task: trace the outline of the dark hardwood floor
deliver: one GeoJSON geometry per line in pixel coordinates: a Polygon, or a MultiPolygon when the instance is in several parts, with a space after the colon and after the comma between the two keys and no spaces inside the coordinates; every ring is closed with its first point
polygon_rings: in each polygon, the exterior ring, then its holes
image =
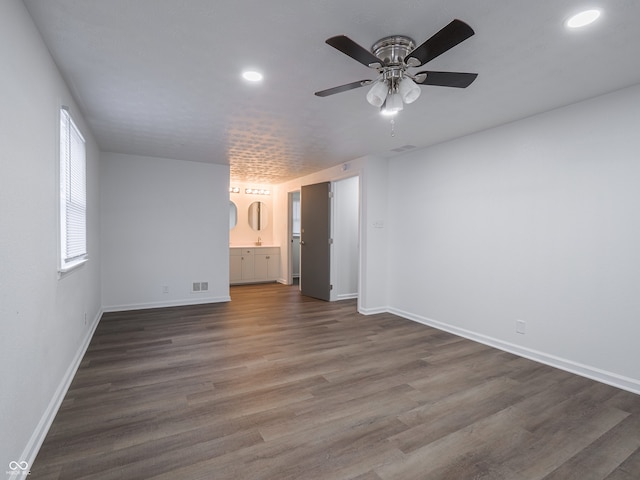
{"type": "Polygon", "coordinates": [[[296,288],[273,284],[232,287],[232,303],[105,314],[31,471],[31,479],[234,479],[325,479],[390,480],[411,479],[638,480],[640,476],[640,396],[555,369],[388,314],[365,316],[357,314],[355,301],[328,303],[300,296],[296,288]]]}

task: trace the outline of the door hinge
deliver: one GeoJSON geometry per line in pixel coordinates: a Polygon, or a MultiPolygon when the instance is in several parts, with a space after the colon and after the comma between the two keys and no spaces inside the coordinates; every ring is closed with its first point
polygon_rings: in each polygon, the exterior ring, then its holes
{"type": "Polygon", "coordinates": [[[331,238],[329,238],[329,245],[333,245],[333,239],[331,238]]]}
{"type": "Polygon", "coordinates": [[[333,198],[333,193],[334,192],[330,191],[328,192],[328,196],[330,199],[333,198]]]}

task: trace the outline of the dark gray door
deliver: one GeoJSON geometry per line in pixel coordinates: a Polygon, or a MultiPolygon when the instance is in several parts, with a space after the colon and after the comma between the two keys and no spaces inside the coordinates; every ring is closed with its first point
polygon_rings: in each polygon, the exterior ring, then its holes
{"type": "Polygon", "coordinates": [[[301,187],[301,232],[300,285],[302,294],[308,296],[328,301],[330,301],[330,182],[326,182],[301,187]]]}

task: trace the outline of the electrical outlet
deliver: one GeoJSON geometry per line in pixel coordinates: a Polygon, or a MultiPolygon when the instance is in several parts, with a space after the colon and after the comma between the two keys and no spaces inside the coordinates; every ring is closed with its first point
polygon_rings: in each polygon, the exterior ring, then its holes
{"type": "Polygon", "coordinates": [[[525,334],[526,332],[526,322],[522,320],[516,320],[516,333],[521,334],[525,334]]]}
{"type": "Polygon", "coordinates": [[[162,293],[164,294],[168,294],[169,292],[169,287],[165,285],[165,286],[162,287],[162,293]]]}

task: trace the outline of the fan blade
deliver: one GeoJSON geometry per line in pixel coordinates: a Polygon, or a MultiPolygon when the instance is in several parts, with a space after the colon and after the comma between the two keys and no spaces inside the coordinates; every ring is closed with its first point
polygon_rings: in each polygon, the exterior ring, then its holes
{"type": "Polygon", "coordinates": [[[381,65],[380,60],[369,51],[344,35],[338,35],[330,38],[326,40],[326,43],[359,62],[368,67],[375,68],[379,68],[381,65]]]}
{"type": "Polygon", "coordinates": [[[414,76],[416,83],[422,85],[445,86],[449,87],[466,88],[475,80],[478,74],[473,73],[451,72],[427,71],[417,72],[414,76]],[[419,77],[426,74],[426,77],[421,82],[419,77]]]}
{"type": "Polygon", "coordinates": [[[467,24],[455,18],[453,21],[407,55],[405,62],[409,66],[414,67],[422,65],[428,62],[457,45],[468,38],[475,34],[473,29],[467,24]]]}
{"type": "Polygon", "coordinates": [[[343,85],[324,90],[316,92],[315,91],[315,95],[320,97],[324,97],[343,92],[364,86],[370,84],[373,80],[362,80],[343,85]]]}

